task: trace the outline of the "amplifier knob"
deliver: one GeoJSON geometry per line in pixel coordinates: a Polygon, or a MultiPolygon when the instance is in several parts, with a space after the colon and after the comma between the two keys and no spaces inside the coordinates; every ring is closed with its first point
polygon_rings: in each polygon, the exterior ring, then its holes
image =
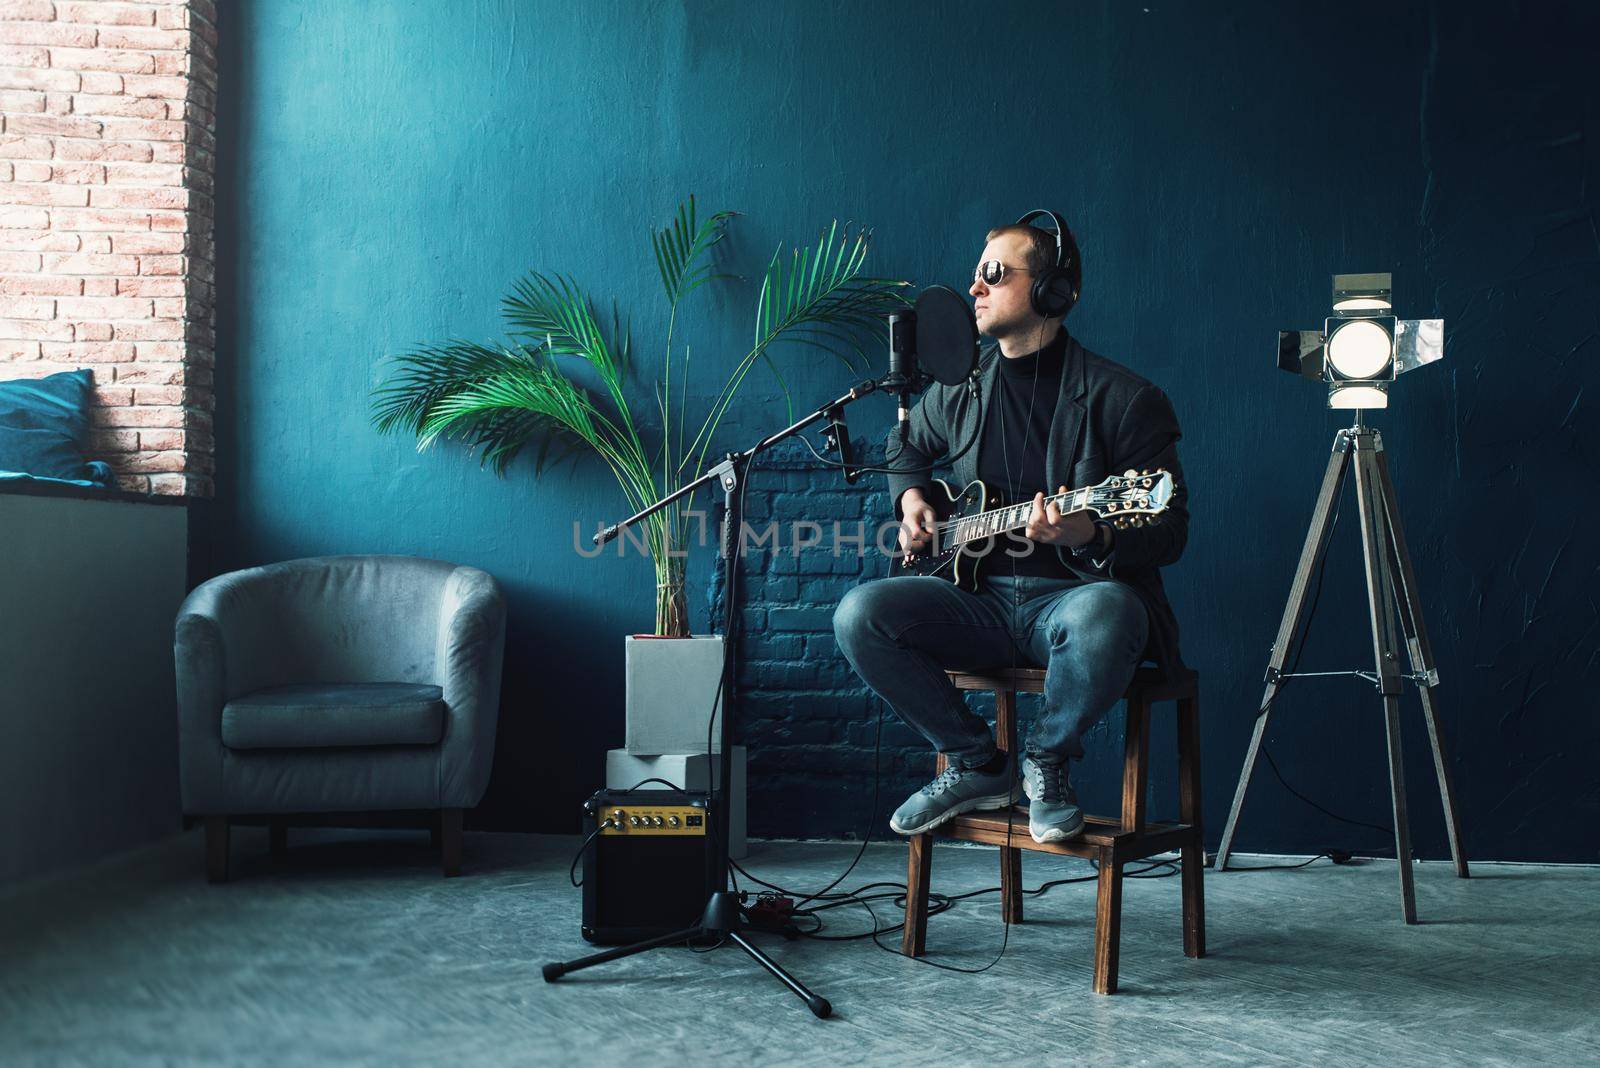
{"type": "Polygon", "coordinates": [[[663,826],[664,822],[663,818],[658,815],[653,817],[652,823],[655,827],[659,827],[663,826]]]}
{"type": "Polygon", "coordinates": [[[626,814],[624,810],[617,808],[612,814],[613,820],[620,824],[626,814]]]}
{"type": "Polygon", "coordinates": [[[639,826],[641,821],[640,817],[636,816],[629,816],[628,821],[630,826],[639,826]]]}
{"type": "Polygon", "coordinates": [[[676,828],[680,825],[680,820],[678,816],[675,815],[668,817],[667,823],[669,827],[676,828]]]}

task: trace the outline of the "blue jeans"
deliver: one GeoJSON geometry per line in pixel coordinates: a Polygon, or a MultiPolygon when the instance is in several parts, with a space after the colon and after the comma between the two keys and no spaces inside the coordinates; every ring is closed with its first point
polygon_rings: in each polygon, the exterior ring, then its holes
{"type": "Polygon", "coordinates": [[[979,594],[967,593],[943,578],[906,575],[870,581],[851,589],[837,607],[833,622],[838,645],[857,674],[908,724],[951,760],[966,768],[985,763],[997,749],[988,723],[972,711],[946,675],[946,669],[1046,667],[1043,709],[1034,721],[1023,746],[1028,755],[1048,763],[1083,757],[1082,735],[1122,697],[1141,659],[1148,631],[1147,613],[1135,591],[1111,580],[1080,584],[1053,578],[999,575],[985,578],[979,594]]]}

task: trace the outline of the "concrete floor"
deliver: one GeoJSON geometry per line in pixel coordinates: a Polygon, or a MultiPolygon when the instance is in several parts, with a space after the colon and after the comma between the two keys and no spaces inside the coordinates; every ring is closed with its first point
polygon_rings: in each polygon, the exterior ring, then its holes
{"type": "MultiPolygon", "coordinates": [[[[574,838],[470,834],[463,879],[441,879],[423,835],[391,832],[292,831],[290,853],[275,863],[260,830],[234,832],[235,882],[218,888],[204,884],[198,832],[0,897],[0,1064],[704,1064],[839,1065],[1048,1063],[1197,1064],[1600,1064],[1600,868],[1479,865],[1465,883],[1443,863],[1422,864],[1417,877],[1421,927],[1400,924],[1393,862],[1207,877],[1210,957],[1194,962],[1181,956],[1177,879],[1132,880],[1126,885],[1121,994],[1105,998],[1089,993],[1094,883],[1063,885],[1027,902],[1028,923],[1012,928],[1005,956],[983,975],[945,973],[860,942],[758,940],[837,1008],[823,1023],[737,949],[658,951],[544,984],[538,966],[590,950],[578,935],[578,892],[566,883],[574,838]]],[[[929,953],[941,962],[970,968],[990,962],[1002,944],[997,895],[986,895],[930,920],[929,953]]],[[[816,889],[841,870],[856,847],[838,844],[755,843],[745,867],[780,883],[816,889]]],[[[933,888],[949,893],[997,882],[994,851],[952,846],[936,850],[933,888]]],[[[904,846],[872,846],[849,884],[904,879],[904,846]]],[[[1088,871],[1081,862],[1028,856],[1024,884],[1088,871]]],[[[867,913],[858,908],[835,910],[831,931],[867,930],[867,913]]],[[[899,921],[886,902],[881,922],[899,921]]]]}

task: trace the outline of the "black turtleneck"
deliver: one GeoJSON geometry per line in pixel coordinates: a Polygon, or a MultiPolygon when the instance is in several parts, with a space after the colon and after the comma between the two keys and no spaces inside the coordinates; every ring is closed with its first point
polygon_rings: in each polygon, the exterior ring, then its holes
{"type": "MultiPolygon", "coordinates": [[[[978,476],[1008,504],[1031,498],[1038,492],[1053,494],[1057,488],[1046,484],[1046,457],[1048,437],[1059,395],[1067,340],[1066,331],[1062,330],[1040,350],[1016,358],[997,354],[999,366],[993,395],[988,398],[978,460],[978,476]]],[[[1002,541],[984,566],[990,573],[1010,574],[1015,563],[1015,574],[1031,576],[1074,577],[1062,563],[1053,545],[1035,544],[1030,555],[1015,558],[1004,553],[1007,543],[1002,541]]]]}

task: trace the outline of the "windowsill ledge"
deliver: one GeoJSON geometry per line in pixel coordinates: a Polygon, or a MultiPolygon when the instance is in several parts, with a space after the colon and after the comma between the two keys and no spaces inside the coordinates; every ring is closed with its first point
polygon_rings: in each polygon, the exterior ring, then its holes
{"type": "Polygon", "coordinates": [[[148,495],[116,489],[102,489],[65,483],[22,478],[0,479],[0,495],[17,495],[140,504],[171,505],[183,506],[189,504],[189,498],[175,495],[148,495]]]}

